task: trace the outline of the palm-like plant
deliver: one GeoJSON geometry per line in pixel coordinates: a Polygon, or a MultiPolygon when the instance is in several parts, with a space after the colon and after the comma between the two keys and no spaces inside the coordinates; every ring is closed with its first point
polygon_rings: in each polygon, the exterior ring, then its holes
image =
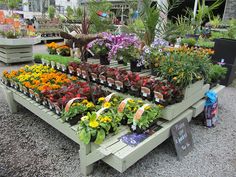
{"type": "Polygon", "coordinates": [[[182,0],[167,0],[167,3],[158,3],[155,5],[152,4],[152,1],[148,0],[139,0],[140,6],[140,15],[139,20],[141,20],[143,25],[139,25],[144,27],[144,34],[134,31],[140,38],[144,40],[145,44],[149,46],[154,40],[154,39],[157,34],[161,36],[164,34],[165,23],[163,23],[163,21],[165,22],[166,20],[166,16],[171,10],[175,8],[181,3],[182,3],[182,0]]]}
{"type": "Polygon", "coordinates": [[[206,18],[211,19],[213,16],[213,10],[217,9],[224,1],[225,0],[216,0],[211,6],[207,6],[205,3],[205,0],[202,0],[202,2],[198,1],[198,9],[195,17],[194,18],[193,10],[187,9],[187,12],[191,18],[192,20],[193,18],[193,24],[195,25],[196,29],[200,28],[203,23],[204,19],[206,18]]]}

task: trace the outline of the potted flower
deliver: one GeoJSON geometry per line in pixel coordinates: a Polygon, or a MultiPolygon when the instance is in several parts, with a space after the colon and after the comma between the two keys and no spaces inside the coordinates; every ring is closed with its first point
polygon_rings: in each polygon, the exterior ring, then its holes
{"type": "Polygon", "coordinates": [[[54,55],[57,54],[56,48],[57,49],[58,48],[58,44],[54,42],[53,42],[49,44],[46,44],[47,48],[47,49],[49,53],[50,54],[54,55]]]}
{"type": "Polygon", "coordinates": [[[63,45],[56,48],[57,55],[58,54],[62,56],[70,56],[70,49],[67,45],[63,45]]]}
{"type": "Polygon", "coordinates": [[[110,61],[108,57],[108,54],[112,47],[113,43],[113,38],[111,34],[107,33],[103,32],[105,33],[102,33],[103,37],[102,39],[97,39],[91,42],[87,45],[87,48],[91,50],[95,55],[99,56],[101,66],[102,65],[109,65],[110,63],[110,61]]]}
{"type": "Polygon", "coordinates": [[[130,61],[131,71],[136,72],[140,72],[141,70],[140,58],[141,50],[141,43],[139,39],[135,36],[129,35],[119,35],[121,36],[117,36],[115,40],[116,41],[111,50],[109,53],[109,58],[119,60],[121,57],[125,64],[129,63],[130,61]]]}
{"type": "Polygon", "coordinates": [[[89,112],[91,112],[95,110],[95,105],[91,102],[89,102],[89,101],[85,99],[78,102],[73,103],[69,108],[69,110],[64,109],[62,113],[61,118],[64,122],[67,122],[72,126],[78,123],[79,120],[80,122],[81,117],[85,116],[89,112]]]}
{"type": "Polygon", "coordinates": [[[144,132],[155,124],[156,124],[157,119],[160,118],[161,112],[161,108],[158,106],[153,106],[146,104],[137,110],[137,111],[134,116],[132,120],[131,131],[132,131],[139,134],[144,132]]]}
{"type": "Polygon", "coordinates": [[[110,123],[112,120],[112,118],[110,117],[105,117],[107,118],[102,117],[99,118],[95,112],[89,113],[88,111],[87,115],[82,117],[80,122],[78,130],[79,138],[84,144],[90,144],[88,143],[93,142],[96,144],[101,144],[104,140],[107,134],[109,134],[109,131],[111,127],[110,123]]]}

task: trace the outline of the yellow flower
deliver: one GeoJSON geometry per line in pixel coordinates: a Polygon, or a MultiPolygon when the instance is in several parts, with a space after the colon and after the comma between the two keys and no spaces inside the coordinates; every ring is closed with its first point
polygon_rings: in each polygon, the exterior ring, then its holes
{"type": "Polygon", "coordinates": [[[88,104],[88,99],[87,101],[86,99],[82,101],[82,104],[88,104]]]}
{"type": "Polygon", "coordinates": [[[143,103],[143,101],[141,100],[136,101],[139,103],[143,103]]]}
{"type": "Polygon", "coordinates": [[[173,80],[176,81],[177,79],[177,77],[174,77],[173,80]]]}
{"type": "Polygon", "coordinates": [[[110,108],[111,104],[112,103],[106,102],[105,102],[103,106],[105,108],[110,108]]]}
{"type": "Polygon", "coordinates": [[[152,107],[148,106],[147,106],[143,109],[148,110],[152,107]]]}
{"type": "Polygon", "coordinates": [[[157,106],[162,109],[163,107],[164,109],[164,106],[160,104],[157,105],[157,106]]]}
{"type": "Polygon", "coordinates": [[[88,102],[90,103],[87,103],[86,107],[90,108],[94,107],[94,104],[92,102],[88,102]]]}
{"type": "Polygon", "coordinates": [[[104,97],[100,97],[98,100],[100,102],[102,102],[106,99],[104,97]]]}
{"type": "Polygon", "coordinates": [[[96,121],[91,121],[90,123],[89,121],[89,126],[93,128],[95,128],[99,126],[99,123],[96,121]]]}
{"type": "Polygon", "coordinates": [[[74,103],[73,102],[72,106],[76,106],[78,104],[74,103]]]}
{"type": "Polygon", "coordinates": [[[80,119],[83,121],[88,120],[88,116],[84,116],[80,119]]]}
{"type": "Polygon", "coordinates": [[[129,101],[128,99],[128,103],[134,103],[134,100],[130,99],[129,101]]]}
{"type": "Polygon", "coordinates": [[[101,117],[100,121],[105,123],[113,121],[112,120],[110,117],[106,116],[102,118],[101,117]]]}

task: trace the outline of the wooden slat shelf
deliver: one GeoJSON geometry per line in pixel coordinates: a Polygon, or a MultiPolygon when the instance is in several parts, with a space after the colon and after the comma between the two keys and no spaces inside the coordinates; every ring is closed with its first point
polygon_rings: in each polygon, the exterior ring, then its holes
{"type": "MultiPolygon", "coordinates": [[[[189,122],[191,119],[199,114],[203,111],[202,102],[204,101],[203,96],[199,96],[199,98],[195,104],[190,105],[180,114],[173,119],[168,121],[160,118],[157,123],[161,128],[152,135],[147,138],[142,142],[135,147],[131,147],[119,140],[120,137],[130,132],[129,128],[126,126],[121,126],[118,134],[112,135],[107,136],[103,143],[99,145],[92,143],[85,145],[80,141],[76,132],[79,125],[71,126],[67,123],[63,123],[58,115],[26,96],[20,92],[1,84],[0,87],[4,93],[11,112],[13,113],[17,112],[17,103],[23,106],[32,112],[46,122],[68,137],[75,142],[80,145],[80,165],[81,171],[85,176],[91,173],[93,169],[93,164],[99,160],[101,160],[105,162],[112,167],[120,172],[123,172],[155,148],[164,141],[170,136],[170,129],[174,124],[183,119],[187,118],[189,122]]],[[[218,84],[213,90],[219,93],[224,87],[218,84]]],[[[202,87],[202,91],[208,90],[206,85],[204,90],[202,87]]],[[[127,97],[124,93],[123,95],[127,97]]]]}

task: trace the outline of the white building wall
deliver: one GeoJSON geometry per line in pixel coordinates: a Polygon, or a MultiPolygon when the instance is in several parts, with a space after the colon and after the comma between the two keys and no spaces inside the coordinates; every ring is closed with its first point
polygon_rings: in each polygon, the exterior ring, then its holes
{"type": "Polygon", "coordinates": [[[78,6],[78,0],[56,0],[55,2],[56,6],[63,6],[65,10],[67,7],[68,6],[69,6],[73,8],[78,6]]]}

